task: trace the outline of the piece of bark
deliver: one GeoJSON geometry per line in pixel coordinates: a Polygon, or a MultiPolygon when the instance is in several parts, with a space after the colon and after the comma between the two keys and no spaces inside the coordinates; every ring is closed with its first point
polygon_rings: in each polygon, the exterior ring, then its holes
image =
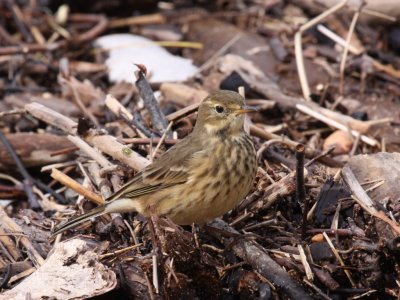
{"type": "Polygon", "coordinates": [[[85,299],[103,294],[115,288],[117,282],[115,273],[107,268],[99,262],[97,254],[89,248],[89,243],[79,239],[74,239],[69,241],[56,244],[49,256],[41,267],[35,272],[14,288],[0,295],[0,299],[42,299],[46,298],[63,299],[85,299]]]}
{"type": "Polygon", "coordinates": [[[146,73],[145,75],[146,69],[142,70],[140,65],[137,65],[139,69],[137,73],[137,80],[134,82],[138,90],[139,94],[143,101],[145,107],[149,113],[151,119],[154,127],[158,132],[158,133],[162,135],[166,129],[168,125],[168,123],[159,105],[159,104],[154,95],[154,93],[149,83],[146,78],[146,73]]]}
{"type": "MultiPolygon", "coordinates": [[[[7,134],[6,137],[13,147],[18,155],[22,160],[25,167],[35,167],[55,163],[62,162],[70,158],[70,155],[63,155],[51,156],[51,153],[70,147],[75,146],[65,137],[47,133],[27,133],[23,132],[19,133],[7,134]]],[[[0,170],[6,170],[15,167],[15,162],[9,154],[2,143],[0,143],[0,170]]]]}

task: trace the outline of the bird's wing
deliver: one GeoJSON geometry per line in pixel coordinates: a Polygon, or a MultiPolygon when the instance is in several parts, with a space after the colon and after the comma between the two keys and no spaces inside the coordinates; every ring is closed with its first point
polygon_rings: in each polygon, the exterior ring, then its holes
{"type": "Polygon", "coordinates": [[[201,150],[193,140],[192,142],[189,136],[182,141],[171,148],[156,160],[152,164],[148,166],[129,181],[123,187],[105,201],[110,201],[123,198],[132,198],[151,193],[155,191],[179,184],[185,183],[188,179],[190,175],[190,161],[194,154],[201,150]]]}

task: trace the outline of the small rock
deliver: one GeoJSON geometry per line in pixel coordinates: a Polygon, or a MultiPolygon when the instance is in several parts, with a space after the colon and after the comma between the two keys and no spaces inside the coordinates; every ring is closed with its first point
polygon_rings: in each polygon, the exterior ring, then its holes
{"type": "Polygon", "coordinates": [[[331,152],[335,155],[346,154],[350,152],[352,148],[353,143],[353,139],[350,133],[349,133],[345,131],[337,130],[327,137],[324,142],[323,149],[326,150],[333,146],[337,147],[331,152]]]}

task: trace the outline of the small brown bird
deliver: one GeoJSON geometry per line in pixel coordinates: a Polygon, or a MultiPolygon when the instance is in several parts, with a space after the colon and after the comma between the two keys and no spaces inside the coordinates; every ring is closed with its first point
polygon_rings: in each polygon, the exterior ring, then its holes
{"type": "Polygon", "coordinates": [[[234,91],[215,91],[205,98],[199,107],[197,121],[192,133],[167,151],[151,164],[139,173],[112,196],[106,199],[107,203],[84,214],[73,218],[55,229],[53,235],[60,233],[89,219],[108,213],[116,213],[136,211],[145,216],[149,216],[151,207],[155,208],[155,213],[160,216],[166,215],[176,223],[182,225],[188,225],[194,223],[204,223],[226,213],[248,194],[254,180],[257,166],[255,149],[251,139],[244,129],[244,113],[255,111],[254,109],[245,106],[244,98],[234,91]]]}

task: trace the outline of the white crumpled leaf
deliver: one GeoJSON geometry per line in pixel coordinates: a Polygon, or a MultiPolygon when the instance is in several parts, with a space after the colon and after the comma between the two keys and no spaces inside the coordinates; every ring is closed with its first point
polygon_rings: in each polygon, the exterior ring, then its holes
{"type": "Polygon", "coordinates": [[[0,300],[12,299],[16,300],[35,299],[48,299],[71,300],[85,299],[103,294],[115,288],[117,282],[115,273],[98,261],[97,254],[91,250],[89,244],[85,241],[78,239],[74,239],[56,244],[49,256],[41,267],[15,287],[5,292],[0,295],[0,300]]]}
{"type": "Polygon", "coordinates": [[[113,34],[100,37],[94,42],[96,46],[108,50],[109,56],[105,62],[109,70],[109,80],[113,82],[127,82],[132,83],[135,79],[134,71],[136,68],[133,64],[141,64],[145,65],[150,76],[149,82],[169,82],[184,81],[193,76],[197,71],[197,67],[193,65],[192,60],[173,55],[166,50],[149,39],[139,36],[131,34],[113,34]]]}

